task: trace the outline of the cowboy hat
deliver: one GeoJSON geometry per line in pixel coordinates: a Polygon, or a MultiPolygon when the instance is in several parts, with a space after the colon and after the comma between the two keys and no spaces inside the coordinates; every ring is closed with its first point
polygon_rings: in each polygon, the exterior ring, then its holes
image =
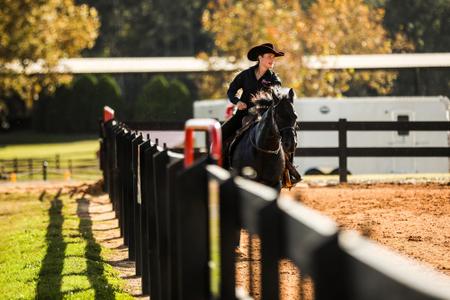
{"type": "Polygon", "coordinates": [[[275,48],[272,43],[265,43],[254,47],[250,49],[247,55],[247,58],[252,61],[256,61],[258,60],[258,56],[267,53],[272,53],[276,56],[274,57],[284,56],[284,52],[278,51],[275,48]]]}

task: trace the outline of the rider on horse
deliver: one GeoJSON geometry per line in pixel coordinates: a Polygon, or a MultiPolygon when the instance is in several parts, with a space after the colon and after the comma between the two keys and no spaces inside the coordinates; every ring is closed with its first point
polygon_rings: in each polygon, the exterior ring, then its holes
{"type": "Polygon", "coordinates": [[[251,98],[259,92],[275,86],[281,86],[281,81],[279,77],[272,69],[274,65],[274,61],[275,57],[284,56],[284,53],[275,49],[275,48],[270,42],[253,47],[247,54],[248,59],[252,61],[257,61],[257,64],[239,73],[230,84],[227,94],[229,100],[237,106],[237,111],[222,127],[222,136],[224,142],[231,138],[240,127],[241,129],[243,118],[249,114],[248,109],[253,106],[251,98]],[[239,98],[237,95],[239,90],[243,90],[239,98]]]}
{"type": "MultiPolygon", "coordinates": [[[[248,119],[253,120],[255,119],[249,116],[249,109],[254,106],[252,99],[254,96],[263,91],[271,92],[273,89],[281,86],[281,81],[278,75],[272,70],[275,58],[280,56],[284,56],[284,53],[275,49],[273,45],[269,43],[265,43],[254,47],[248,52],[247,56],[250,61],[257,61],[257,64],[243,71],[236,76],[230,84],[227,94],[230,101],[237,106],[237,112],[227,121],[222,126],[222,136],[224,148],[224,157],[225,167],[231,167],[226,165],[227,157],[226,156],[230,155],[228,146],[232,141],[235,136],[237,131],[246,123],[248,124],[239,131],[238,135],[249,127],[248,119]],[[240,97],[237,96],[240,90],[240,97]]],[[[293,156],[286,159],[286,175],[284,181],[287,182],[285,186],[291,186],[300,180],[300,176],[292,164],[293,156]]]]}

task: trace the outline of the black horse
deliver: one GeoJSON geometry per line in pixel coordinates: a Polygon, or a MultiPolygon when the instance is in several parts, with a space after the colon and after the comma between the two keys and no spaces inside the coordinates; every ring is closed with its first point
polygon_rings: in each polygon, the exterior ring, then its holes
{"type": "Polygon", "coordinates": [[[250,175],[245,170],[252,170],[254,180],[275,188],[279,190],[282,186],[282,181],[286,167],[286,160],[291,160],[295,151],[297,142],[296,129],[297,114],[295,112],[293,103],[294,97],[294,93],[292,89],[283,89],[279,88],[271,90],[271,93],[260,93],[253,99],[254,105],[254,112],[257,120],[254,125],[239,136],[231,148],[230,164],[231,169],[235,170],[244,175],[250,175]]]}

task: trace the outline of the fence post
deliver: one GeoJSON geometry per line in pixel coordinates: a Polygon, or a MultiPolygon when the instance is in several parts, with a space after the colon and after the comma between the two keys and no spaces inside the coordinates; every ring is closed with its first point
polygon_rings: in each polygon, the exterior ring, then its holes
{"type": "Polygon", "coordinates": [[[217,120],[213,119],[191,119],[186,122],[185,127],[185,147],[184,151],[185,159],[185,167],[189,167],[193,163],[194,159],[194,149],[193,132],[196,130],[207,131],[208,133],[209,140],[211,144],[210,150],[209,157],[220,166],[222,165],[222,146],[221,129],[220,124],[217,120]]]}
{"type": "Polygon", "coordinates": [[[32,179],[33,177],[33,161],[30,157],[30,159],[28,159],[28,165],[29,175],[29,179],[32,179]]]}
{"type": "Polygon", "coordinates": [[[112,119],[114,119],[115,115],[115,111],[111,108],[108,106],[104,106],[103,113],[103,122],[107,123],[106,122],[112,119]]]}
{"type": "Polygon", "coordinates": [[[340,183],[344,183],[347,182],[347,120],[345,119],[339,119],[338,127],[339,135],[339,140],[338,144],[339,148],[339,179],[340,183]]]}
{"type": "Polygon", "coordinates": [[[16,172],[16,175],[19,171],[18,168],[19,170],[18,165],[18,160],[19,159],[15,158],[13,160],[13,169],[15,174],[16,172]]]}
{"type": "Polygon", "coordinates": [[[47,172],[48,162],[44,160],[42,165],[43,175],[43,180],[46,181],[47,179],[47,172]]]}
{"type": "Polygon", "coordinates": [[[57,154],[55,156],[55,167],[58,171],[60,168],[60,156],[61,155],[57,154]]]}

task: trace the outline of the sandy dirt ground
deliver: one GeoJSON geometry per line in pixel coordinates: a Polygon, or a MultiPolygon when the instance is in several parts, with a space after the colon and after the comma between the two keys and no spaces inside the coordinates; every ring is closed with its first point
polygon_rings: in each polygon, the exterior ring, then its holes
{"type": "MultiPolygon", "coordinates": [[[[403,183],[367,183],[334,185],[303,183],[289,191],[282,191],[283,194],[287,194],[330,217],[336,221],[340,228],[356,230],[390,249],[428,265],[450,277],[450,183],[445,181],[439,183],[425,182],[403,183]]],[[[56,190],[61,187],[68,191],[73,191],[78,185],[78,192],[86,191],[86,198],[91,201],[87,210],[93,222],[94,235],[100,244],[109,250],[105,252],[105,259],[118,270],[126,282],[126,290],[138,299],[150,299],[141,295],[140,278],[135,276],[134,262],[127,260],[128,252],[119,233],[118,224],[107,195],[97,195],[89,190],[93,183],[68,182],[46,183],[35,183],[0,184],[0,192],[17,192],[26,190],[47,191],[56,190]]],[[[248,291],[252,290],[256,299],[259,295],[259,243],[257,238],[253,238],[252,255],[249,254],[249,237],[244,231],[241,236],[241,245],[236,264],[236,284],[248,291]],[[254,279],[249,281],[250,273],[254,279]]],[[[306,277],[303,281],[298,271],[289,261],[280,261],[281,291],[282,299],[301,299],[299,295],[305,293],[304,299],[313,299],[311,284],[306,277]]]]}
{"type": "Polygon", "coordinates": [[[300,201],[334,219],[342,229],[349,229],[356,230],[385,246],[419,261],[430,265],[439,271],[450,276],[450,183],[426,183],[424,184],[371,184],[343,185],[328,187],[317,187],[305,185],[292,189],[290,194],[300,201]]]}
{"type": "MultiPolygon", "coordinates": [[[[450,277],[450,182],[442,182],[436,183],[420,181],[413,183],[361,183],[357,184],[327,185],[322,182],[306,184],[300,184],[289,191],[283,189],[282,194],[292,197],[332,218],[342,230],[355,230],[384,246],[394,251],[427,265],[450,277]]],[[[254,237],[252,245],[252,256],[249,252],[249,242],[247,233],[242,233],[240,255],[237,261],[237,284],[248,291],[252,291],[255,298],[259,299],[259,241],[254,237]],[[252,270],[253,280],[250,280],[250,270],[252,270]]],[[[281,293],[283,299],[313,299],[311,284],[307,277],[302,284],[299,270],[288,261],[281,261],[280,265],[281,293]],[[304,292],[304,297],[299,296],[304,292]]]]}

